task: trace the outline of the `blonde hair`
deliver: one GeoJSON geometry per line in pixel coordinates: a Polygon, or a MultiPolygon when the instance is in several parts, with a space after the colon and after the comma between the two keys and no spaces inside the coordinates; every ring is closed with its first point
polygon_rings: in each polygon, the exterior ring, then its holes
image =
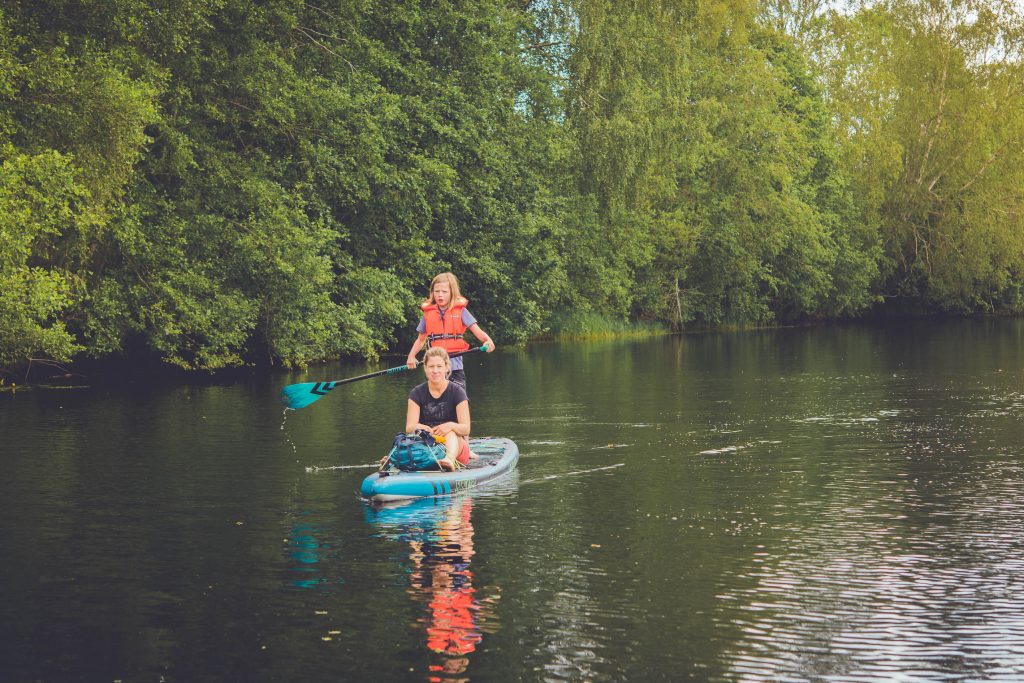
{"type": "Polygon", "coordinates": [[[431,282],[427,298],[425,299],[424,304],[434,304],[434,297],[433,293],[434,287],[438,282],[446,282],[449,286],[451,297],[451,302],[458,300],[461,296],[459,284],[457,277],[452,272],[443,272],[434,277],[431,282]]]}
{"type": "Polygon", "coordinates": [[[428,348],[424,355],[423,362],[424,367],[430,359],[436,357],[440,357],[444,360],[446,367],[450,369],[451,363],[448,352],[443,347],[438,346],[428,348]]]}

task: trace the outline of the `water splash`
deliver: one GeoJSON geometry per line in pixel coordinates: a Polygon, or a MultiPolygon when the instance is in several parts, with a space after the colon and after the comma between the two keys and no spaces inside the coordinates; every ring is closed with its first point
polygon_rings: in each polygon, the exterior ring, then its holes
{"type": "Polygon", "coordinates": [[[295,443],[291,440],[286,431],[285,428],[288,412],[293,409],[285,407],[282,412],[282,421],[280,429],[284,434],[285,439],[287,442],[292,447],[293,453],[297,453],[297,447],[295,443]]]}

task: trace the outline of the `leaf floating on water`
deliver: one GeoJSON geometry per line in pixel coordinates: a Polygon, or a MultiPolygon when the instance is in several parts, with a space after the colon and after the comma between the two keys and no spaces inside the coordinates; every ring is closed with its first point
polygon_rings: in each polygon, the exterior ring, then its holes
{"type": "Polygon", "coordinates": [[[327,633],[330,635],[340,635],[342,631],[338,630],[332,630],[327,633]]]}
{"type": "Polygon", "coordinates": [[[594,543],[590,544],[590,547],[595,548],[601,548],[601,545],[599,544],[592,544],[594,543]]]}
{"type": "Polygon", "coordinates": [[[328,642],[333,640],[333,638],[329,636],[324,636],[320,639],[322,639],[322,641],[328,642]]]}
{"type": "Polygon", "coordinates": [[[316,609],[315,614],[320,615],[327,615],[329,611],[325,610],[317,610],[316,609]]]}

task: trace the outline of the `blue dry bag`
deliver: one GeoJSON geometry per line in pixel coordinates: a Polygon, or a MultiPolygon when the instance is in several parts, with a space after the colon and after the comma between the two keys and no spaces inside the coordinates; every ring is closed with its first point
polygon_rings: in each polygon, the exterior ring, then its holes
{"type": "Polygon", "coordinates": [[[421,431],[414,434],[399,433],[395,438],[393,446],[389,454],[389,463],[401,471],[408,472],[441,469],[437,461],[445,457],[445,448],[443,444],[437,443],[429,433],[421,431]]]}

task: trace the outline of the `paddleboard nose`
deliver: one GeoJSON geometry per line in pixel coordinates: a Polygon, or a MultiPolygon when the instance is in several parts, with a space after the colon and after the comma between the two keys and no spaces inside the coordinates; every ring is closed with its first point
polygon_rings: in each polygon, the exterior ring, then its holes
{"type": "Polygon", "coordinates": [[[375,491],[374,492],[376,481],[381,477],[380,473],[376,473],[365,478],[361,486],[361,496],[364,498],[370,498],[374,495],[375,491]]]}

